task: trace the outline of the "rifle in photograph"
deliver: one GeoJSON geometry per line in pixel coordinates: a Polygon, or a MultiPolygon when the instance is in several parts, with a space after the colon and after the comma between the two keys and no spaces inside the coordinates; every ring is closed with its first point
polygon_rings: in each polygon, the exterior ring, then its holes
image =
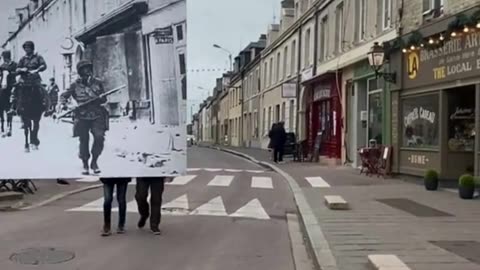
{"type": "Polygon", "coordinates": [[[102,94],[97,97],[83,103],[82,103],[75,107],[71,109],[70,109],[56,117],[57,119],[58,120],[65,117],[70,114],[79,109],[96,101],[97,101],[102,98],[110,95],[119,91],[124,88],[126,88],[126,85],[122,85],[122,86],[117,87],[102,94]]]}

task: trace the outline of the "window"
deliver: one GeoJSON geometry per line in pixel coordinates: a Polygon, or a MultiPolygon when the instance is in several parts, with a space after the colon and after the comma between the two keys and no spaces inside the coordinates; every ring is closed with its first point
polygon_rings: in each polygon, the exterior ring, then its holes
{"type": "Polygon", "coordinates": [[[267,133],[268,135],[268,131],[271,129],[272,123],[272,108],[270,105],[268,113],[268,120],[267,133]]]}
{"type": "Polygon", "coordinates": [[[278,123],[280,120],[280,105],[276,105],[275,108],[275,116],[274,114],[275,119],[275,123],[278,123]]]}
{"type": "Polygon", "coordinates": [[[335,43],[335,47],[337,52],[342,52],[344,43],[343,42],[343,37],[344,25],[343,20],[344,20],[343,16],[344,10],[343,3],[342,3],[337,6],[336,13],[336,24],[335,43]]]}
{"type": "Polygon", "coordinates": [[[177,39],[178,41],[182,41],[184,39],[183,26],[184,25],[177,25],[176,27],[177,35],[177,39]]]}
{"type": "Polygon", "coordinates": [[[265,135],[268,132],[267,127],[268,126],[266,120],[266,108],[263,108],[263,118],[262,122],[263,126],[263,131],[265,135]]]}
{"type": "Polygon", "coordinates": [[[280,73],[281,71],[281,56],[280,52],[277,53],[276,68],[276,72],[275,76],[276,80],[274,81],[279,82],[281,77],[280,75],[282,74],[280,73]]]}
{"type": "Polygon", "coordinates": [[[308,8],[308,0],[301,0],[301,12],[302,14],[306,12],[308,8]]]}
{"type": "Polygon", "coordinates": [[[290,73],[288,74],[291,74],[295,73],[296,67],[297,69],[296,60],[296,42],[295,39],[292,43],[291,56],[290,73]]]}
{"type": "Polygon", "coordinates": [[[475,86],[468,86],[461,88],[456,88],[448,91],[448,116],[449,114],[448,123],[448,146],[450,151],[467,151],[472,152],[474,151],[475,131],[475,86]]]}
{"type": "Polygon", "coordinates": [[[442,15],[443,11],[444,4],[444,0],[423,0],[423,13],[424,17],[432,17],[434,18],[439,16],[442,15]]]}
{"type": "Polygon", "coordinates": [[[299,2],[298,2],[296,3],[295,4],[295,17],[298,18],[300,16],[299,11],[300,11],[299,8],[299,2]]]}
{"type": "Polygon", "coordinates": [[[268,77],[267,78],[268,70],[268,64],[266,61],[264,64],[264,88],[266,88],[267,87],[268,77]]]}
{"type": "Polygon", "coordinates": [[[273,83],[273,67],[274,69],[273,62],[273,57],[270,58],[270,63],[269,67],[270,65],[269,76],[269,85],[272,85],[273,83]]]}
{"type": "Polygon", "coordinates": [[[285,121],[286,120],[285,115],[286,117],[286,107],[285,109],[286,103],[284,102],[282,103],[281,112],[281,121],[285,121]]]}
{"type": "Polygon", "coordinates": [[[359,14],[357,22],[359,26],[358,36],[358,40],[362,41],[365,40],[366,34],[367,11],[367,0],[359,0],[360,7],[359,8],[359,14]]]}
{"type": "Polygon", "coordinates": [[[181,75],[184,75],[186,73],[185,56],[184,54],[180,54],[179,56],[180,70],[181,75]]]}
{"type": "Polygon", "coordinates": [[[255,93],[259,93],[260,89],[260,73],[259,69],[256,70],[255,83],[255,89],[256,89],[255,93]]]}
{"type": "Polygon", "coordinates": [[[328,53],[328,17],[326,16],[321,20],[321,24],[320,31],[321,31],[320,36],[320,60],[323,61],[327,59],[328,53]]]}
{"type": "Polygon", "coordinates": [[[304,59],[304,67],[308,67],[310,64],[310,38],[311,40],[310,34],[311,36],[310,31],[311,33],[310,29],[307,29],[305,37],[305,42],[304,59]]]}
{"type": "Polygon", "coordinates": [[[294,124],[295,118],[294,120],[295,115],[294,110],[294,100],[290,100],[289,113],[289,131],[292,132],[293,132],[294,128],[294,124]]]}
{"type": "Polygon", "coordinates": [[[438,148],[438,135],[439,137],[438,123],[439,99],[437,94],[417,97],[407,98],[403,100],[402,108],[403,124],[403,147],[420,148],[438,148]]]}
{"type": "Polygon", "coordinates": [[[287,74],[286,70],[287,72],[288,58],[288,46],[286,46],[284,50],[283,65],[282,74],[282,78],[283,80],[286,76],[287,74]]]}
{"type": "Polygon", "coordinates": [[[383,20],[383,30],[389,29],[391,26],[392,8],[392,0],[383,0],[383,12],[382,16],[383,20]]]}

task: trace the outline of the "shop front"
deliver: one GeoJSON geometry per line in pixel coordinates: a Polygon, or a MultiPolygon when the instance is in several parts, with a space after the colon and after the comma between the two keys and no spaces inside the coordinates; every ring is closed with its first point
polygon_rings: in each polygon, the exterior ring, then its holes
{"type": "Polygon", "coordinates": [[[308,93],[305,95],[307,107],[306,108],[306,122],[307,124],[306,131],[308,143],[308,151],[310,156],[315,153],[315,144],[320,142],[318,154],[323,157],[339,161],[341,157],[341,123],[342,119],[340,97],[338,87],[341,85],[336,83],[336,73],[329,73],[319,78],[313,79],[304,83],[308,93]]]}
{"type": "MultiPolygon", "coordinates": [[[[423,175],[426,169],[436,169],[444,179],[456,179],[464,173],[474,173],[478,176],[479,166],[479,137],[475,135],[480,129],[478,108],[480,101],[480,31],[476,31],[468,31],[450,38],[436,48],[423,48],[395,53],[394,58],[401,76],[401,82],[400,89],[392,92],[392,140],[395,146],[399,150],[397,159],[394,158],[394,170],[400,173],[415,175],[423,175]]],[[[431,37],[443,35],[448,21],[437,23],[419,30],[424,36],[431,37]]]]}

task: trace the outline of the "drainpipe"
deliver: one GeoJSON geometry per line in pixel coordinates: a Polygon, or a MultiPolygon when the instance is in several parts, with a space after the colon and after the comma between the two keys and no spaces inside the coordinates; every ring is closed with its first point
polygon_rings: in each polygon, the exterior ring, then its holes
{"type": "Polygon", "coordinates": [[[296,123],[295,127],[296,133],[296,137],[299,138],[300,128],[300,121],[299,123],[300,117],[299,118],[300,110],[300,105],[301,99],[300,101],[301,85],[301,56],[302,36],[302,26],[303,26],[300,22],[300,25],[298,29],[298,35],[297,52],[297,81],[296,102],[297,107],[296,118],[296,123]]]}
{"type": "Polygon", "coordinates": [[[245,147],[243,132],[244,120],[244,91],[243,87],[244,81],[244,68],[242,68],[241,73],[241,78],[240,76],[241,82],[240,86],[241,96],[240,104],[241,108],[241,113],[240,130],[240,138],[241,146],[245,147]]]}

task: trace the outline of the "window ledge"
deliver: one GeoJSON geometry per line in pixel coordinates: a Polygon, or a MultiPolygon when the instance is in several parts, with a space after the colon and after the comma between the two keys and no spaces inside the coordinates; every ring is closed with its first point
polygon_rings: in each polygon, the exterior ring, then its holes
{"type": "Polygon", "coordinates": [[[439,149],[425,148],[420,148],[404,147],[400,147],[400,150],[403,151],[409,151],[426,152],[440,152],[440,150],[439,149]]]}

